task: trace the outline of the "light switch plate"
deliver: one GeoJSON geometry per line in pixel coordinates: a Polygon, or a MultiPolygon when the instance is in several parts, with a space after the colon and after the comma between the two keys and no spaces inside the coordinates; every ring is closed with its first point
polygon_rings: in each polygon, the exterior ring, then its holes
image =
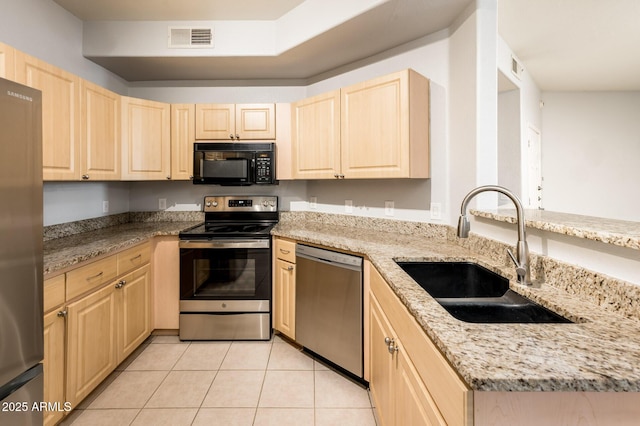
{"type": "Polygon", "coordinates": [[[313,196],[309,198],[309,208],[314,210],[317,209],[317,197],[313,196]]]}
{"type": "Polygon", "coordinates": [[[439,203],[431,203],[430,208],[430,215],[431,219],[437,220],[442,218],[441,208],[441,204],[439,203]]]}
{"type": "Polygon", "coordinates": [[[167,208],[166,203],[167,202],[166,198],[161,198],[158,200],[159,202],[158,206],[159,210],[165,210],[167,208]]]}
{"type": "Polygon", "coordinates": [[[103,209],[102,207],[103,213],[108,213],[109,211],[109,201],[105,200],[104,202],[103,200],[103,209]]]}
{"type": "Polygon", "coordinates": [[[385,215],[388,216],[394,216],[394,201],[385,201],[385,215]]]}

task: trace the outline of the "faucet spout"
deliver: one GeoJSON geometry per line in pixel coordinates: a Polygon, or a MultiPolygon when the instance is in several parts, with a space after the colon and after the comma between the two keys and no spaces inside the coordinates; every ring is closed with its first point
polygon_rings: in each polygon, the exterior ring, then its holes
{"type": "Polygon", "coordinates": [[[489,191],[498,192],[508,197],[515,205],[517,218],[518,236],[515,256],[509,249],[508,252],[516,267],[516,271],[519,282],[526,285],[532,285],[531,278],[528,245],[526,239],[524,212],[523,206],[518,197],[506,188],[500,186],[490,185],[478,187],[469,192],[464,198],[461,204],[461,213],[459,218],[457,234],[459,238],[467,238],[469,234],[470,225],[466,215],[468,203],[478,194],[489,191]]]}

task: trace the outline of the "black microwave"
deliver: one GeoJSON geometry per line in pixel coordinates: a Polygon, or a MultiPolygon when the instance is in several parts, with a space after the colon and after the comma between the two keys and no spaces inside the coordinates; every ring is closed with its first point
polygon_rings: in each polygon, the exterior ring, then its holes
{"type": "Polygon", "coordinates": [[[193,184],[213,184],[233,186],[260,184],[275,184],[275,143],[250,143],[198,142],[194,144],[193,184]]]}

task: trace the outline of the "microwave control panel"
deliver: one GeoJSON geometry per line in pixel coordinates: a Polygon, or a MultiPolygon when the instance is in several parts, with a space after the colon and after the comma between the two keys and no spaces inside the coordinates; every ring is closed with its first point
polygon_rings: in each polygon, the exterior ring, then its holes
{"type": "Polygon", "coordinates": [[[264,153],[257,154],[255,159],[256,163],[256,183],[272,183],[272,159],[271,155],[264,153]]]}

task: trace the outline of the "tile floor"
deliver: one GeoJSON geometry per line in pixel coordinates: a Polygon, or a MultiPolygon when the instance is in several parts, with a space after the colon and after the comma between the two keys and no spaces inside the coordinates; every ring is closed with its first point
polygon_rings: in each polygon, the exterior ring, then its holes
{"type": "Polygon", "coordinates": [[[340,425],[375,426],[376,423],[368,391],[333,371],[278,336],[267,342],[180,342],[177,336],[152,336],[87,398],[62,424],[75,426],[122,425],[191,425],[224,426],[246,425],[311,426],[340,425]]]}

